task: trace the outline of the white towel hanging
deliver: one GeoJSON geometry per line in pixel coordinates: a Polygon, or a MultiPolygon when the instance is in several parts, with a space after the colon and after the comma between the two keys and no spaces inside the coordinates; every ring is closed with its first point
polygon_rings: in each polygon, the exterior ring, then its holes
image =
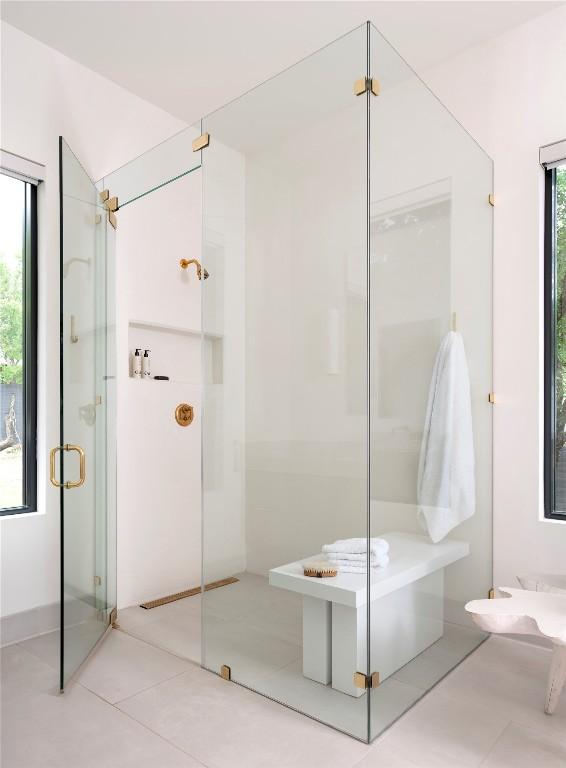
{"type": "Polygon", "coordinates": [[[419,521],[435,543],[444,538],[450,530],[474,514],[475,510],[475,466],[469,374],[462,337],[458,332],[450,331],[443,340],[436,358],[430,388],[420,456],[417,486],[418,510],[419,521]]]}

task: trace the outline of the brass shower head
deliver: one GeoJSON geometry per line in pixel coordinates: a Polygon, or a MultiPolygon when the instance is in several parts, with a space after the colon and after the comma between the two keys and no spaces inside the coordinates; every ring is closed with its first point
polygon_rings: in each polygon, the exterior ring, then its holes
{"type": "Polygon", "coordinates": [[[203,272],[205,280],[210,276],[207,270],[202,268],[201,263],[196,259],[180,259],[180,265],[182,269],[187,269],[189,265],[194,264],[196,265],[197,276],[199,280],[203,280],[203,272]]]}

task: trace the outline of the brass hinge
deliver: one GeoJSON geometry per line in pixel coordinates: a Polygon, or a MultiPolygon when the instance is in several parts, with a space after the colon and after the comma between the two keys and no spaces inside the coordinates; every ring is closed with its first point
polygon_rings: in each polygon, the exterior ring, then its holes
{"type": "Polygon", "coordinates": [[[496,400],[495,399],[495,394],[494,392],[490,392],[488,395],[488,402],[491,404],[495,404],[496,400]]]}
{"type": "Polygon", "coordinates": [[[493,193],[490,193],[488,196],[488,201],[491,206],[494,206],[495,204],[495,197],[493,193]]]}
{"type": "Polygon", "coordinates": [[[494,588],[491,588],[488,593],[488,599],[494,599],[495,597],[495,592],[494,588]]]}
{"type": "Polygon", "coordinates": [[[117,227],[117,219],[114,212],[118,210],[119,204],[118,197],[115,196],[111,198],[109,190],[106,189],[99,193],[101,201],[105,204],[108,216],[108,220],[111,225],[115,230],[117,227]]]}
{"type": "Polygon", "coordinates": [[[111,610],[109,618],[109,622],[112,626],[114,628],[118,629],[119,625],[117,621],[117,608],[115,607],[111,610]]]}
{"type": "Polygon", "coordinates": [[[231,668],[227,665],[222,665],[220,671],[220,676],[225,680],[230,681],[231,679],[231,668]]]}
{"type": "Polygon", "coordinates": [[[355,81],[353,89],[354,91],[354,95],[358,96],[370,91],[374,96],[378,96],[380,92],[380,84],[377,79],[373,78],[364,77],[359,79],[355,81]]]}
{"type": "Polygon", "coordinates": [[[192,142],[192,151],[196,152],[208,146],[210,142],[210,137],[209,133],[204,133],[192,142]]]}
{"type": "Polygon", "coordinates": [[[360,672],[355,672],[353,678],[354,686],[358,688],[364,689],[371,688],[376,688],[379,684],[379,672],[374,672],[370,675],[366,675],[360,672]]]}

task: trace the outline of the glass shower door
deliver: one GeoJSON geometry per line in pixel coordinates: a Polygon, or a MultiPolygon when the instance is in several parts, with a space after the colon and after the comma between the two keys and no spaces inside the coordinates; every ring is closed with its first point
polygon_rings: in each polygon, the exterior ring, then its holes
{"type": "Polygon", "coordinates": [[[114,228],[110,225],[108,210],[95,186],[62,137],[60,143],[60,444],[52,449],[50,460],[51,482],[60,489],[61,529],[61,594],[60,683],[61,690],[103,635],[110,624],[116,603],[115,552],[115,409],[114,228]]]}

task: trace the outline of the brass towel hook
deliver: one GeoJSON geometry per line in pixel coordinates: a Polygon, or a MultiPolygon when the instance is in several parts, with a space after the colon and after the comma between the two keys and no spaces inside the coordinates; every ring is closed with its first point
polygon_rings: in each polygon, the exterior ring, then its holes
{"type": "Polygon", "coordinates": [[[209,275],[208,271],[205,269],[203,270],[201,263],[196,259],[180,259],[180,265],[182,269],[187,269],[189,265],[194,264],[196,265],[197,275],[198,279],[202,281],[203,271],[204,273],[204,279],[208,279],[209,275]]]}

